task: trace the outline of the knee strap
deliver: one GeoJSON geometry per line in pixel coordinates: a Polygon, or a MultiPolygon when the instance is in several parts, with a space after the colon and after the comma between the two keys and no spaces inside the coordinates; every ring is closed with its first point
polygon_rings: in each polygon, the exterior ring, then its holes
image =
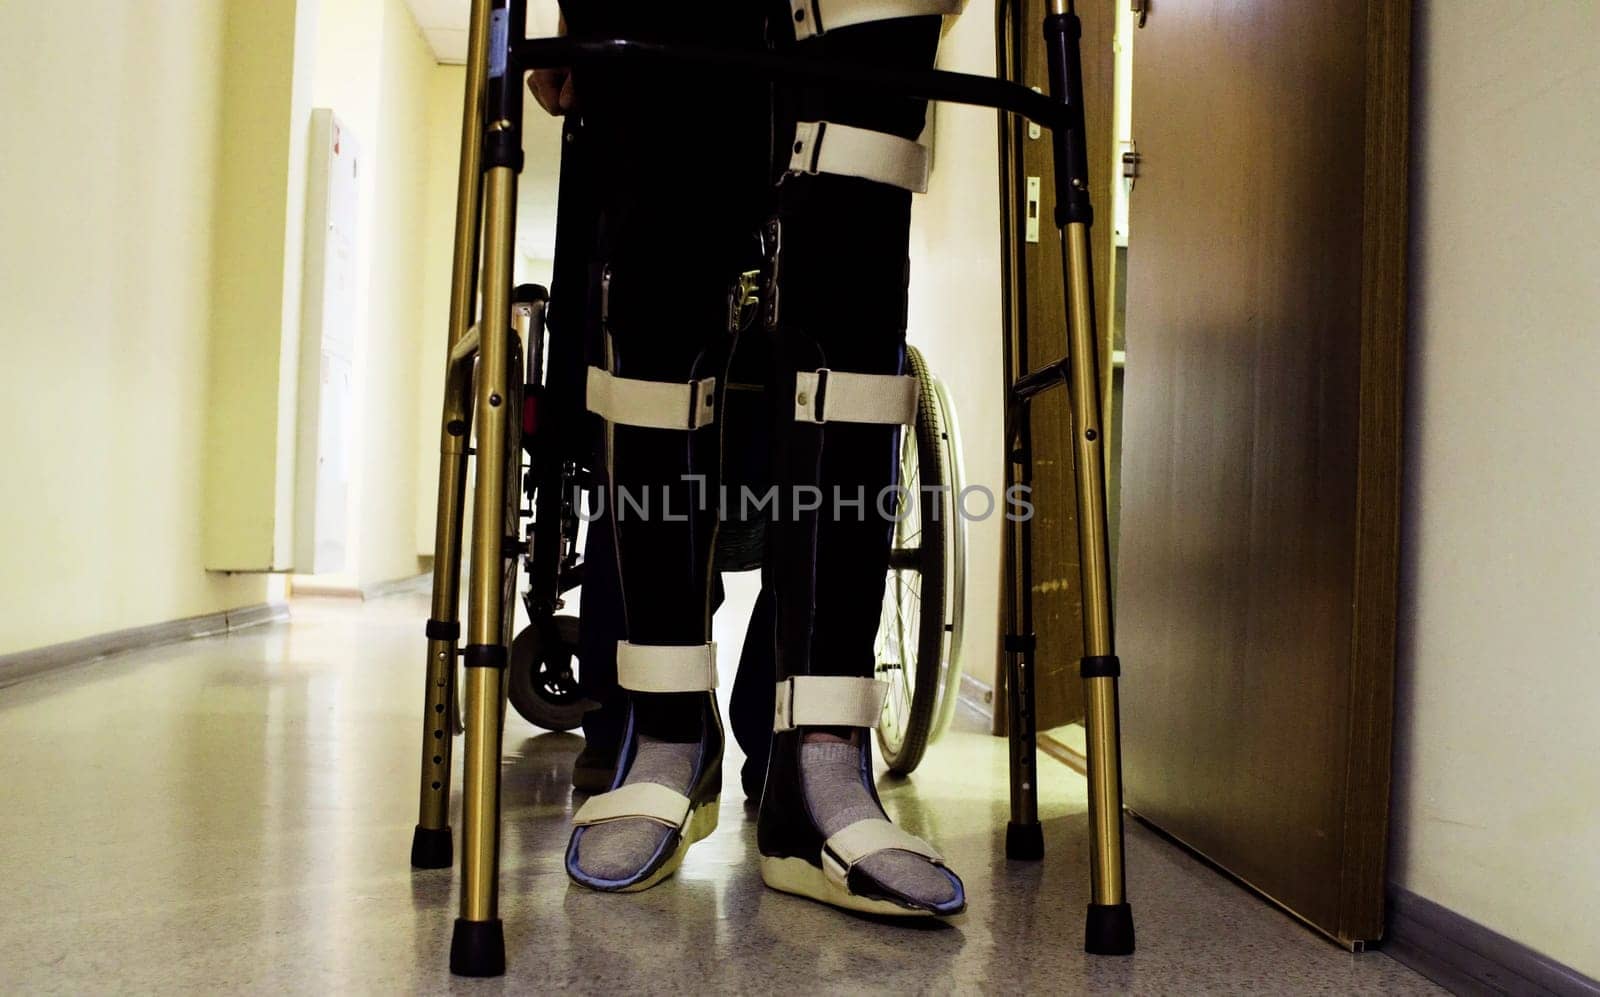
{"type": "Polygon", "coordinates": [[[619,640],[617,647],[617,672],[619,685],[628,690],[647,693],[702,692],[716,689],[718,682],[714,642],[697,645],[641,645],[619,640]]]}
{"type": "Polygon", "coordinates": [[[920,389],[918,379],[913,375],[881,375],[844,372],[823,368],[812,372],[797,372],[794,417],[796,421],[815,423],[838,422],[909,425],[916,421],[920,389]]]}
{"type": "Polygon", "coordinates": [[[964,0],[790,0],[790,4],[796,40],[802,41],[832,30],[874,21],[929,15],[959,15],[964,0]]]}
{"type": "Polygon", "coordinates": [[[710,377],[683,383],[651,381],[618,377],[601,368],[589,367],[586,393],[588,410],[615,425],[657,429],[694,430],[713,424],[715,420],[716,377],[710,377]]]}
{"type": "Polygon", "coordinates": [[[793,174],[826,174],[858,177],[915,192],[927,192],[929,172],[929,151],[918,142],[881,132],[823,121],[798,121],[789,170],[793,174]]]}
{"type": "Polygon", "coordinates": [[[818,676],[795,676],[777,684],[774,731],[781,732],[804,726],[833,726],[874,728],[878,725],[888,688],[887,683],[869,678],[818,676]]]}

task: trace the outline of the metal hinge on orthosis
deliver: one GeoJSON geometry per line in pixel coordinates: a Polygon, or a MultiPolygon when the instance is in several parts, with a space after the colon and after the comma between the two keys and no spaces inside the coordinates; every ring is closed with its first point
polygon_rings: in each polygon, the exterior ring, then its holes
{"type": "Polygon", "coordinates": [[[761,269],[741,273],[730,289],[728,301],[728,323],[727,330],[730,335],[737,335],[747,330],[753,322],[762,301],[761,287],[763,278],[761,269]]]}
{"type": "Polygon", "coordinates": [[[768,221],[763,233],[763,254],[765,261],[763,296],[766,329],[770,334],[778,330],[780,301],[780,286],[782,255],[782,222],[775,217],[768,221]]]}

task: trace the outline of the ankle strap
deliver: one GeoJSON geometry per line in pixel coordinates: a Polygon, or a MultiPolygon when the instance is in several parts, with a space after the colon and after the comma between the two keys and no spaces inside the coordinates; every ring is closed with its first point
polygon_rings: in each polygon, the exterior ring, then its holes
{"type": "Polygon", "coordinates": [[[868,678],[816,676],[795,676],[778,683],[777,688],[774,730],[780,732],[804,726],[834,726],[874,728],[878,725],[887,691],[887,683],[868,678]]]}
{"type": "Polygon", "coordinates": [[[683,828],[693,805],[688,797],[668,787],[653,783],[642,782],[622,786],[614,790],[593,796],[582,805],[573,818],[573,826],[582,827],[622,819],[647,819],[675,828],[683,828]]]}
{"type": "Polygon", "coordinates": [[[710,691],[717,688],[718,678],[716,665],[715,642],[696,645],[641,645],[619,640],[617,647],[617,673],[619,686],[632,691],[653,693],[692,692],[710,691]]]}
{"type": "Polygon", "coordinates": [[[896,850],[909,852],[926,858],[936,864],[943,865],[943,857],[928,843],[882,818],[868,818],[849,825],[827,838],[822,847],[821,862],[825,875],[838,886],[847,887],[850,870],[863,859],[883,851],[896,850]]]}

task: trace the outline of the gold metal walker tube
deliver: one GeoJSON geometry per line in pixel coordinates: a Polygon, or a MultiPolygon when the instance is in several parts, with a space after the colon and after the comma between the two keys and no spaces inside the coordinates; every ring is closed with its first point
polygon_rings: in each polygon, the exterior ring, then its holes
{"type": "MultiPolygon", "coordinates": [[[[467,646],[504,648],[503,615],[512,607],[502,605],[503,595],[507,442],[511,403],[510,377],[522,375],[509,369],[512,278],[516,177],[511,167],[496,167],[487,173],[485,189],[485,245],[483,275],[483,307],[476,386],[478,421],[474,508],[469,575],[467,646]]],[[[463,820],[461,918],[467,921],[493,921],[497,916],[497,869],[499,837],[499,786],[503,709],[503,668],[467,667],[464,704],[466,730],[463,787],[463,820]]]]}
{"type": "MultiPolygon", "coordinates": [[[[1100,658],[1114,655],[1103,436],[1100,424],[1101,403],[1088,224],[1073,221],[1062,228],[1063,255],[1068,302],[1071,405],[1074,419],[1077,509],[1085,658],[1100,658]]],[[[1091,901],[1098,906],[1115,906],[1125,901],[1117,678],[1085,677],[1087,774],[1089,786],[1091,901]]]]}
{"type": "MultiPolygon", "coordinates": [[[[471,326],[476,298],[481,200],[481,146],[484,94],[489,42],[488,21],[489,0],[472,0],[461,140],[447,350],[453,350],[471,326]]],[[[418,829],[412,864],[424,867],[449,867],[452,859],[449,844],[449,802],[456,692],[456,639],[429,636],[421,752],[418,829]],[[430,832],[443,847],[419,847],[430,832]]],[[[443,407],[434,553],[431,619],[450,626],[458,621],[461,546],[467,464],[467,430],[471,423],[471,367],[463,373],[451,368],[447,374],[443,407]]]]}

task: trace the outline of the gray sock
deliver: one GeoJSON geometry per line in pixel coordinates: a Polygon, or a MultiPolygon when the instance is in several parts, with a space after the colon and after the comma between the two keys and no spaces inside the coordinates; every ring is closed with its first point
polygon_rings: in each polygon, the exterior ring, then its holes
{"type": "MultiPolygon", "coordinates": [[[[831,835],[860,820],[884,816],[862,783],[860,773],[860,749],[852,744],[824,741],[801,744],[801,770],[806,798],[823,834],[831,835]]],[[[911,898],[930,904],[944,903],[956,895],[946,873],[921,856],[902,851],[884,851],[862,860],[857,867],[881,883],[911,898]]]]}
{"type": "MultiPolygon", "coordinates": [[[[646,819],[612,821],[586,828],[579,843],[576,864],[585,874],[606,880],[622,880],[630,877],[646,865],[671,830],[661,823],[646,819]]],[[[624,784],[656,783],[687,794],[694,776],[695,761],[700,749],[699,743],[676,743],[639,735],[636,754],[624,784]]]]}

